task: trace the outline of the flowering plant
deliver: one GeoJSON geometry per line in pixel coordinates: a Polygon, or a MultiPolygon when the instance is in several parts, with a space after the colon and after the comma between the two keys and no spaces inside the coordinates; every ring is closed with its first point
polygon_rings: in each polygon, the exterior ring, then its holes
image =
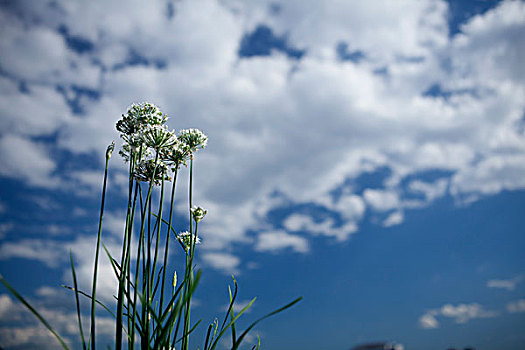
{"type": "MultiPolygon", "coordinates": [[[[199,282],[201,271],[194,271],[196,247],[201,241],[197,227],[207,214],[207,210],[193,204],[193,167],[195,152],[206,147],[209,138],[198,129],[184,129],[177,135],[166,127],[167,117],[156,105],[148,103],[133,104],[117,123],[116,128],[124,142],[119,153],[129,165],[127,211],[120,258],[113,257],[102,243],[102,227],[109,162],[114,148],[114,142],[107,148],[91,293],[78,290],[73,255],[70,256],[73,281],[73,286],[65,286],[75,293],[80,341],[83,349],[97,349],[95,306],[100,305],[115,318],[115,350],[125,346],[129,349],[190,349],[190,336],[199,323],[191,324],[191,308],[192,296],[199,282]],[[182,165],[189,167],[189,230],[177,233],[173,227],[174,206],[177,175],[182,165]],[[98,262],[101,245],[109,259],[118,281],[115,306],[110,308],[97,299],[98,262]],[[173,272],[171,291],[167,285],[170,238],[172,234],[181,246],[185,259],[184,276],[177,285],[177,273],[173,272]],[[79,297],[85,296],[91,301],[90,318],[90,334],[87,340],[84,334],[79,297]],[[167,182],[171,182],[171,194],[168,218],[164,219],[164,191],[167,182]],[[159,193],[157,207],[153,207],[153,193],[157,188],[159,193]]],[[[232,350],[237,349],[248,333],[257,323],[290,307],[298,302],[299,298],[255,321],[240,335],[236,334],[235,321],[254,303],[254,299],[235,315],[233,308],[237,294],[237,282],[233,279],[234,291],[229,290],[229,305],[223,322],[214,321],[209,325],[204,342],[204,350],[214,350],[227,330],[231,330],[232,350]]],[[[56,337],[64,349],[70,348],[44,318],[0,275],[0,280],[56,337]]],[[[260,340],[252,349],[259,349],[260,340]]]]}

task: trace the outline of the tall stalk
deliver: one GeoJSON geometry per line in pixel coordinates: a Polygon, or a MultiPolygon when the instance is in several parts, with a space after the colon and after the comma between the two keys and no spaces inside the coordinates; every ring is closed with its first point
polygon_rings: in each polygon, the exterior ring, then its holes
{"type": "MultiPolygon", "coordinates": [[[[190,257],[187,266],[188,275],[187,276],[187,290],[190,290],[193,278],[193,259],[194,253],[193,244],[194,246],[193,237],[193,228],[192,205],[192,199],[193,177],[193,153],[190,157],[190,164],[189,187],[189,214],[190,236],[190,257]]],[[[184,329],[183,336],[184,338],[182,346],[183,350],[187,350],[189,346],[189,335],[188,333],[190,325],[191,299],[191,296],[192,295],[188,296],[185,311],[184,329]]]]}
{"type": "MultiPolygon", "coordinates": [[[[127,258],[129,246],[128,242],[131,241],[131,236],[133,223],[134,203],[132,205],[133,199],[133,176],[136,157],[135,151],[130,153],[128,189],[128,198],[126,218],[122,250],[121,257],[119,283],[118,287],[117,300],[116,326],[115,347],[116,350],[120,350],[122,346],[122,319],[123,315],[124,293],[125,286],[124,285],[127,274],[127,258]]],[[[128,331],[129,329],[129,321],[128,323],[128,331]]]]}
{"type": "Polygon", "coordinates": [[[162,277],[161,286],[160,303],[159,310],[162,310],[164,298],[165,283],[167,266],[168,262],[168,254],[170,237],[172,225],[172,220],[174,205],[175,194],[176,182],[178,170],[178,165],[174,168],[173,173],[171,199],[169,215],[168,224],[166,235],[164,256],[163,265],[164,267],[162,277]]]}
{"type": "Polygon", "coordinates": [[[107,185],[108,167],[112,152],[114,148],[114,141],[112,144],[108,147],[106,151],[105,168],[102,193],[100,214],[99,219],[98,232],[96,245],[95,256],[93,279],[92,287],[91,304],[91,335],[90,337],[92,346],[92,350],[96,349],[95,319],[96,288],[97,283],[98,265],[102,227],[104,209],[106,188],[107,185]]]}

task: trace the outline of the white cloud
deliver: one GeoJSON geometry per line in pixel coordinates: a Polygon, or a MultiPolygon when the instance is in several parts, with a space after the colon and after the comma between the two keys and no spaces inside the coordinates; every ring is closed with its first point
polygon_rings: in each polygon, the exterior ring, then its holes
{"type": "Polygon", "coordinates": [[[362,198],[358,196],[350,194],[344,194],[337,202],[335,205],[335,209],[340,212],[343,217],[348,220],[360,220],[365,212],[366,206],[362,198]]]}
{"type": "MultiPolygon", "coordinates": [[[[0,336],[3,346],[13,347],[22,346],[43,349],[55,349],[61,346],[56,339],[43,324],[41,324],[27,308],[18,302],[13,301],[8,295],[4,294],[0,296],[0,336]]],[[[66,343],[71,347],[72,343],[72,339],[78,337],[78,321],[76,311],[63,311],[62,308],[53,308],[47,307],[40,302],[33,300],[29,300],[32,306],[36,308],[43,318],[47,320],[66,343]]],[[[114,321],[111,317],[98,316],[96,320],[98,335],[104,337],[111,337],[114,332],[114,321]]],[[[89,316],[83,315],[82,319],[83,325],[87,329],[90,323],[89,316]]]]}
{"type": "Polygon", "coordinates": [[[516,286],[524,280],[524,276],[518,276],[510,279],[502,280],[496,279],[487,281],[487,287],[491,288],[508,289],[506,290],[511,291],[515,290],[516,286]]]}
{"type": "MultiPolygon", "coordinates": [[[[335,222],[332,218],[325,218],[317,223],[310,215],[308,215],[297,213],[292,213],[283,221],[284,228],[288,231],[296,232],[299,231],[305,231],[315,236],[319,235],[329,237],[333,237],[340,241],[347,240],[348,236],[357,231],[357,226],[353,221],[349,221],[345,224],[341,226],[337,226],[335,222]]],[[[346,211],[350,211],[354,208],[350,207],[346,211]]]]}
{"type": "Polygon", "coordinates": [[[398,211],[391,213],[383,222],[383,226],[385,227],[389,227],[401,224],[402,223],[404,219],[404,215],[403,212],[399,211],[398,211]]]}
{"type": "Polygon", "coordinates": [[[419,318],[419,323],[422,328],[427,329],[432,329],[437,328],[439,327],[439,323],[433,314],[428,313],[423,315],[419,318]]]}
{"type": "Polygon", "coordinates": [[[421,327],[427,329],[438,328],[439,324],[437,317],[439,316],[453,319],[455,323],[462,324],[467,322],[473,319],[494,317],[499,315],[499,313],[495,311],[485,310],[482,305],[475,303],[469,304],[459,304],[455,306],[451,304],[445,304],[440,308],[427,311],[426,313],[419,318],[419,323],[421,327]]]}
{"type": "Polygon", "coordinates": [[[55,188],[58,184],[57,179],[52,174],[56,167],[55,161],[51,157],[44,147],[26,138],[12,135],[6,135],[0,138],[0,160],[3,165],[0,169],[0,175],[21,179],[25,181],[30,185],[48,188],[55,188]]]}
{"type": "MultiPolygon", "coordinates": [[[[182,1],[175,4],[176,20],[168,19],[164,2],[135,3],[56,2],[60,17],[45,5],[21,6],[26,17],[39,19],[23,23],[1,8],[6,32],[0,45],[8,53],[1,62],[11,78],[0,78],[2,111],[1,124],[13,134],[2,136],[0,154],[8,166],[1,171],[2,176],[19,177],[33,186],[56,186],[54,161],[45,148],[27,137],[58,133],[58,149],[80,155],[93,152],[102,158],[106,145],[117,136],[113,125],[130,103],[150,99],[171,116],[169,124],[174,128],[199,127],[210,135],[209,148],[196,157],[195,197],[210,211],[203,225],[203,249],[215,253],[235,242],[264,248],[263,238],[253,241],[246,235],[246,230],[267,230],[264,214],[280,204],[267,200],[276,189],[292,202],[321,204],[345,220],[339,227],[330,221],[294,223],[315,228],[314,232],[344,240],[357,230],[367,208],[383,212],[394,211],[384,225],[400,223],[402,210],[428,203],[447,194],[464,198],[525,188],[525,139],[519,127],[523,117],[525,88],[522,62],[525,32],[524,3],[506,1],[463,25],[461,34],[449,39],[446,2],[427,1],[385,2],[378,5],[366,1],[347,4],[340,2],[290,1],[283,4],[278,15],[269,13],[267,1],[236,2],[207,0],[202,2],[182,1]],[[261,23],[270,27],[277,36],[287,34],[289,46],[306,50],[302,60],[294,60],[277,51],[266,57],[239,58],[237,54],[242,37],[261,23]],[[333,203],[329,194],[350,179],[381,166],[392,169],[383,189],[365,189],[362,198],[348,191],[333,203]],[[433,169],[449,170],[454,176],[431,183],[414,180],[408,189],[425,195],[425,203],[405,203],[400,181],[406,176],[433,169]],[[67,85],[65,94],[72,95],[71,84],[99,90],[100,99],[81,101],[86,113],[80,117],[71,115],[62,95],[54,89],[57,82],[67,85]],[[56,28],[65,23],[69,33],[92,41],[94,50],[80,55],[72,51],[56,28]],[[358,64],[336,58],[336,45],[346,41],[350,50],[361,50],[365,58],[358,64]],[[163,69],[153,65],[123,66],[131,50],[147,60],[165,62],[163,69]],[[451,96],[423,96],[423,92],[436,83],[451,96]],[[19,91],[19,79],[24,79],[28,92],[19,91]],[[377,74],[375,70],[385,68],[385,74],[377,74]]],[[[92,169],[80,169],[56,177],[75,176],[82,186],[71,186],[75,193],[98,185],[101,180],[92,169]]],[[[303,237],[296,237],[287,245],[300,252],[308,249],[303,237]]],[[[182,174],[178,193],[183,192],[187,176],[182,174]]],[[[116,155],[111,165],[123,169],[116,155]]]]}
{"type": "MultiPolygon", "coordinates": [[[[74,84],[93,88],[98,85],[99,69],[88,60],[79,56],[67,48],[65,39],[54,28],[50,27],[24,23],[16,16],[11,15],[1,8],[0,13],[0,26],[2,33],[0,48],[4,54],[0,57],[0,65],[12,76],[23,81],[44,84],[74,84]]],[[[45,113],[55,112],[42,110],[45,113]]]]}
{"type": "MultiPolygon", "coordinates": [[[[96,236],[89,236],[87,237],[77,237],[75,240],[67,242],[47,239],[25,239],[15,242],[4,242],[0,247],[0,260],[6,260],[14,258],[23,258],[40,262],[51,268],[66,267],[63,273],[63,279],[68,285],[72,285],[71,273],[69,265],[69,251],[73,253],[76,267],[75,268],[79,285],[79,289],[85,291],[91,291],[91,286],[93,275],[93,266],[96,236]]],[[[99,269],[97,283],[97,296],[106,301],[112,301],[117,288],[117,281],[113,269],[105,252],[101,247],[99,262],[99,269]]],[[[104,242],[111,254],[117,258],[121,256],[116,254],[120,252],[120,244],[110,237],[105,237],[104,242]]]]}
{"type": "Polygon", "coordinates": [[[409,190],[423,194],[427,203],[432,201],[443,196],[446,192],[448,185],[448,179],[441,179],[431,183],[425,182],[417,180],[410,182],[409,186],[409,190]]]}
{"type": "Polygon", "coordinates": [[[514,313],[525,312],[525,299],[519,299],[521,300],[514,301],[507,304],[507,311],[510,313],[514,313]]]}
{"type": "Polygon", "coordinates": [[[276,231],[264,232],[258,234],[257,241],[255,246],[255,250],[260,251],[265,251],[276,252],[283,249],[290,248],[294,251],[300,253],[305,253],[309,251],[309,247],[308,242],[304,237],[289,234],[281,230],[276,231]]]}
{"type": "Polygon", "coordinates": [[[240,259],[232,254],[212,252],[213,253],[204,253],[202,256],[203,260],[209,265],[215,268],[223,271],[228,274],[239,274],[240,259]]]}
{"type": "Polygon", "coordinates": [[[374,209],[378,211],[386,211],[398,208],[400,204],[399,201],[398,194],[394,192],[372,189],[366,189],[363,194],[365,201],[374,209]]]}
{"type": "Polygon", "coordinates": [[[5,260],[13,258],[22,258],[39,261],[50,267],[58,267],[64,262],[63,257],[63,249],[61,249],[61,243],[54,241],[39,239],[25,239],[14,242],[4,242],[0,247],[0,260],[5,260]]]}

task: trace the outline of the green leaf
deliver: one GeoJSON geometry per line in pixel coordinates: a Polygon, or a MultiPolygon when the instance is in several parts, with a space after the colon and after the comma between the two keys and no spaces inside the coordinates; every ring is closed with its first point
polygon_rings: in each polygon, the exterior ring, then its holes
{"type": "Polygon", "coordinates": [[[78,291],[76,274],[74,264],[73,256],[71,250],[70,252],[70,259],[72,275],[74,285],[74,289],[76,302],[76,306],[78,321],[79,330],[81,338],[82,344],[83,349],[86,350],[86,345],[82,326],[80,308],[79,294],[78,291]]]}
{"type": "Polygon", "coordinates": [[[37,317],[40,321],[56,338],[64,349],[69,350],[69,349],[65,343],[62,339],[50,325],[28,302],[5,280],[0,273],[0,282],[21,302],[37,317]]]}
{"type": "Polygon", "coordinates": [[[301,296],[288,304],[260,318],[254,322],[243,332],[234,345],[232,349],[232,350],[236,350],[239,346],[244,338],[253,327],[260,322],[265,319],[283,311],[289,308],[299,302],[303,297],[301,296]]]}

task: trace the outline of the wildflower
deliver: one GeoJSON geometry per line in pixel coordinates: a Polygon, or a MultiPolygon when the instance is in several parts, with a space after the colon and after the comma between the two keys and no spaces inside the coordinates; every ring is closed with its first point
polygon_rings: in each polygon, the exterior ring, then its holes
{"type": "Polygon", "coordinates": [[[206,210],[201,207],[194,206],[191,210],[191,211],[193,218],[197,223],[201,221],[207,213],[207,210],[206,210]]]}
{"type": "Polygon", "coordinates": [[[123,147],[120,153],[126,161],[129,161],[131,152],[133,152],[143,148],[144,144],[143,133],[148,127],[161,126],[167,121],[167,116],[160,111],[157,106],[146,102],[139,104],[133,104],[116,124],[116,129],[121,133],[120,137],[126,142],[123,147]]]}
{"type": "Polygon", "coordinates": [[[173,132],[168,130],[165,125],[149,125],[142,131],[141,136],[142,140],[147,147],[150,147],[156,150],[176,145],[179,142],[173,132]]]}
{"type": "MultiPolygon", "coordinates": [[[[153,181],[155,185],[160,185],[163,179],[163,174],[167,173],[168,169],[167,165],[158,161],[156,165],[153,159],[143,160],[138,164],[136,168],[135,175],[136,180],[141,181],[148,182],[153,181]]],[[[169,178],[166,179],[169,180],[169,178]]]]}
{"type": "Polygon", "coordinates": [[[167,120],[167,116],[160,111],[158,107],[150,103],[144,102],[145,103],[135,104],[129,107],[125,115],[122,115],[122,119],[117,122],[116,127],[118,131],[125,135],[134,135],[147,125],[163,125],[167,120]]]}
{"type": "Polygon", "coordinates": [[[181,165],[186,165],[187,160],[190,155],[190,147],[185,143],[179,140],[179,142],[174,146],[163,149],[162,154],[162,159],[173,166],[177,170],[181,165]]]}
{"type": "Polygon", "coordinates": [[[201,241],[199,237],[191,234],[190,232],[186,231],[179,233],[178,237],[177,238],[182,245],[183,245],[185,250],[188,251],[192,242],[192,239],[195,244],[200,244],[201,241]]]}
{"type": "Polygon", "coordinates": [[[185,129],[180,131],[178,138],[181,141],[187,144],[190,148],[190,152],[194,152],[199,148],[205,148],[207,144],[208,137],[201,131],[197,129],[185,129]]]}

